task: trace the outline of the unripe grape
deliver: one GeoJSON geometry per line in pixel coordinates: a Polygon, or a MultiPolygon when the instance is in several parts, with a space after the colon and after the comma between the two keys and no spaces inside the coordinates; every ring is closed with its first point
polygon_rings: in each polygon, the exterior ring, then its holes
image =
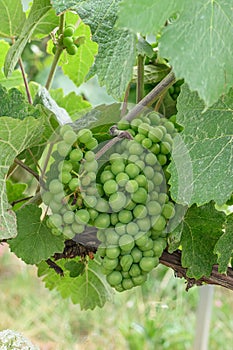
{"type": "Polygon", "coordinates": [[[67,25],[64,30],[63,35],[65,37],[70,37],[74,34],[75,28],[73,25],[67,25]]]}
{"type": "Polygon", "coordinates": [[[71,45],[66,47],[66,50],[69,55],[75,55],[76,54],[78,49],[76,45],[74,44],[71,45]]]}

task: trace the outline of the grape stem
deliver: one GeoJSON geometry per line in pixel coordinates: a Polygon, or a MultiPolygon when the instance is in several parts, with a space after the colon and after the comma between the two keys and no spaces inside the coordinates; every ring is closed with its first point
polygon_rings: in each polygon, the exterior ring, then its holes
{"type": "Polygon", "coordinates": [[[144,94],[144,62],[145,56],[143,56],[139,54],[138,56],[137,63],[137,83],[136,100],[138,104],[143,98],[144,94]]]}
{"type": "MultiPolygon", "coordinates": [[[[46,89],[49,90],[52,84],[56,70],[60,57],[61,54],[63,50],[63,46],[58,43],[52,64],[45,86],[46,89]]],[[[63,31],[65,20],[65,14],[62,14],[60,17],[59,27],[59,31],[58,29],[60,36],[63,32],[63,31]]]]}
{"type": "Polygon", "coordinates": [[[16,158],[15,157],[14,163],[18,165],[28,172],[29,173],[33,175],[37,180],[39,183],[40,179],[39,174],[37,173],[25,164],[20,160],[16,158]]]}

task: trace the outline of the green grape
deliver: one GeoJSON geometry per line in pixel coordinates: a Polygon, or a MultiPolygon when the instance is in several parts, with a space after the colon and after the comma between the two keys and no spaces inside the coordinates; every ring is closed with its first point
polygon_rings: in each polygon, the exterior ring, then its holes
{"type": "Polygon", "coordinates": [[[100,176],[100,180],[103,185],[106,181],[107,181],[111,179],[114,179],[115,178],[112,172],[108,170],[106,170],[102,172],[100,176]]]}
{"type": "Polygon", "coordinates": [[[134,207],[135,209],[136,203],[134,202],[130,199],[129,199],[126,204],[125,208],[123,209],[126,209],[130,211],[133,211],[134,207]]]}
{"type": "Polygon", "coordinates": [[[96,197],[94,196],[86,196],[84,200],[85,205],[90,208],[93,208],[97,206],[97,201],[98,201],[96,197]]]}
{"type": "Polygon", "coordinates": [[[122,268],[123,271],[125,272],[129,271],[130,268],[133,263],[133,259],[131,255],[129,254],[125,254],[127,255],[123,255],[120,259],[120,264],[122,268]]]}
{"type": "Polygon", "coordinates": [[[148,114],[148,118],[150,119],[152,125],[159,125],[161,120],[161,119],[158,113],[154,112],[152,112],[148,114]]]}
{"type": "Polygon", "coordinates": [[[105,213],[109,211],[109,206],[108,202],[104,199],[102,198],[98,198],[97,201],[97,205],[96,203],[95,209],[100,212],[104,212],[105,213]]]}
{"type": "Polygon", "coordinates": [[[145,245],[141,246],[140,248],[144,253],[144,251],[148,251],[153,249],[153,246],[154,244],[152,239],[148,237],[148,239],[145,245]]]}
{"type": "Polygon", "coordinates": [[[102,266],[107,269],[112,271],[113,270],[117,267],[118,263],[118,259],[117,258],[113,259],[111,259],[106,256],[105,256],[102,263],[102,266]]]}
{"type": "Polygon", "coordinates": [[[137,134],[134,138],[134,140],[140,143],[146,138],[146,136],[141,134],[137,134]]]}
{"type": "Polygon", "coordinates": [[[134,247],[131,252],[131,256],[132,256],[134,264],[135,263],[137,263],[141,260],[142,256],[142,251],[136,247],[134,247]]]}
{"type": "Polygon", "coordinates": [[[95,138],[91,138],[91,139],[90,141],[85,143],[86,146],[88,150],[90,150],[94,149],[98,146],[98,142],[95,138]]]}
{"type": "Polygon", "coordinates": [[[89,210],[83,209],[79,209],[75,214],[75,221],[76,219],[77,223],[82,224],[86,224],[88,223],[90,219],[90,215],[88,211],[89,210]]]}
{"type": "Polygon", "coordinates": [[[120,173],[124,172],[125,166],[124,162],[120,160],[116,160],[118,161],[114,161],[111,165],[111,170],[114,175],[118,175],[116,174],[120,173]]]}
{"type": "Polygon", "coordinates": [[[133,155],[141,155],[143,152],[143,147],[138,143],[134,141],[131,143],[129,143],[129,145],[128,149],[130,154],[133,155]]]}
{"type": "Polygon", "coordinates": [[[136,192],[132,194],[132,200],[136,203],[145,204],[146,202],[148,197],[148,193],[147,192],[144,188],[141,187],[140,186],[136,192]]]}
{"type": "Polygon", "coordinates": [[[66,50],[69,55],[75,55],[77,53],[78,49],[76,45],[74,44],[71,45],[66,47],[66,50]]]}
{"type": "Polygon", "coordinates": [[[144,159],[147,165],[152,166],[156,164],[157,162],[157,158],[154,154],[150,153],[146,154],[146,155],[144,159]]]}
{"type": "Polygon", "coordinates": [[[148,232],[150,230],[151,226],[151,221],[149,217],[146,217],[142,219],[138,219],[137,222],[137,223],[139,227],[142,232],[148,232]]]}
{"type": "Polygon", "coordinates": [[[53,213],[59,213],[60,211],[63,206],[63,204],[61,203],[55,202],[57,201],[52,200],[49,205],[50,208],[53,213]]]}
{"type": "Polygon", "coordinates": [[[156,201],[151,201],[147,203],[147,208],[149,215],[157,216],[157,215],[161,214],[162,210],[160,203],[156,201]]]}
{"type": "Polygon", "coordinates": [[[65,124],[61,126],[59,132],[59,133],[63,138],[63,136],[65,133],[65,132],[69,131],[73,131],[73,130],[71,126],[72,125],[66,124],[65,124]]]}
{"type": "Polygon", "coordinates": [[[167,203],[169,199],[168,195],[165,193],[159,193],[158,196],[158,200],[161,205],[164,205],[164,203],[167,203]]]}
{"type": "Polygon", "coordinates": [[[159,216],[153,220],[153,229],[160,231],[163,231],[166,225],[166,221],[164,217],[161,215],[159,216]]]}
{"type": "Polygon", "coordinates": [[[154,241],[153,249],[154,253],[155,256],[159,257],[163,254],[162,253],[166,247],[167,245],[166,240],[163,239],[163,238],[159,238],[154,241]]]}
{"type": "Polygon", "coordinates": [[[75,28],[73,25],[67,25],[64,30],[63,35],[65,37],[70,37],[74,34],[75,28]]]}
{"type": "Polygon", "coordinates": [[[156,143],[161,141],[164,135],[163,131],[158,128],[160,127],[156,127],[151,129],[150,130],[148,134],[148,138],[153,142],[156,143]]]}
{"type": "Polygon", "coordinates": [[[118,217],[117,213],[112,213],[111,216],[111,225],[114,226],[118,223],[118,217]]]}
{"type": "Polygon", "coordinates": [[[134,238],[131,235],[127,234],[123,234],[125,235],[120,236],[119,241],[119,245],[121,249],[121,250],[126,251],[131,251],[135,244],[134,242],[134,238]]]}
{"type": "Polygon", "coordinates": [[[64,141],[59,141],[61,142],[57,143],[57,150],[60,156],[65,157],[66,157],[68,153],[70,150],[70,145],[68,144],[63,140],[64,141]]]}
{"type": "Polygon", "coordinates": [[[174,124],[170,121],[166,121],[166,123],[164,125],[168,133],[171,134],[174,132],[175,132],[175,128],[174,124]]]}
{"type": "Polygon", "coordinates": [[[135,164],[136,165],[139,167],[140,171],[144,171],[143,170],[145,166],[145,163],[141,160],[140,159],[136,161],[135,164]]]}
{"type": "Polygon", "coordinates": [[[59,180],[64,184],[65,184],[69,183],[72,178],[71,174],[70,173],[66,171],[62,171],[59,175],[59,180]]]}
{"type": "Polygon", "coordinates": [[[42,195],[42,199],[44,203],[44,204],[49,205],[53,198],[53,194],[50,192],[43,192],[42,195]]]}
{"type": "MultiPolygon", "coordinates": [[[[126,204],[126,199],[125,195],[121,192],[119,192],[112,194],[109,198],[109,204],[113,212],[118,212],[124,208],[126,204]]],[[[110,179],[109,181],[111,181],[110,179]]]]}
{"type": "Polygon", "coordinates": [[[137,131],[139,126],[142,122],[139,118],[136,118],[132,120],[130,125],[133,130],[137,131]]]}
{"type": "Polygon", "coordinates": [[[121,156],[120,154],[115,152],[116,153],[112,153],[109,158],[110,163],[113,164],[115,162],[123,162],[122,154],[121,156]]]}
{"type": "Polygon", "coordinates": [[[137,224],[133,222],[131,222],[127,224],[126,228],[126,232],[131,235],[134,236],[139,232],[139,228],[137,224]]]}
{"type": "Polygon", "coordinates": [[[141,270],[138,264],[133,263],[129,271],[129,275],[132,277],[136,277],[141,275],[141,270]]]}
{"type": "Polygon", "coordinates": [[[139,175],[135,178],[135,179],[140,187],[142,187],[146,188],[147,186],[147,180],[145,176],[141,174],[139,175]]]}
{"type": "Polygon", "coordinates": [[[63,45],[67,48],[73,45],[74,45],[73,38],[71,36],[67,36],[63,38],[63,45]]]}
{"type": "Polygon", "coordinates": [[[135,244],[140,248],[141,246],[145,246],[148,240],[148,239],[147,235],[143,232],[139,232],[135,237],[135,244]]]}
{"type": "Polygon", "coordinates": [[[75,235],[74,231],[73,231],[71,226],[65,226],[63,230],[63,235],[69,239],[72,239],[75,235]]]}
{"type": "Polygon", "coordinates": [[[129,193],[135,193],[138,189],[139,186],[138,185],[137,181],[133,180],[129,180],[126,184],[125,186],[125,190],[129,193]]]}
{"type": "Polygon", "coordinates": [[[116,181],[119,186],[124,187],[128,181],[129,180],[129,176],[125,173],[123,172],[121,172],[117,174],[116,177],[116,181]]]}
{"type": "Polygon", "coordinates": [[[108,282],[111,286],[116,286],[120,284],[122,280],[122,276],[120,272],[118,271],[114,271],[109,274],[108,274],[106,278],[108,282]]]}
{"type": "Polygon", "coordinates": [[[150,149],[151,148],[153,143],[152,142],[150,138],[146,138],[142,140],[142,146],[148,149],[150,149]]]}
{"type": "Polygon", "coordinates": [[[89,208],[87,209],[89,213],[90,217],[90,220],[94,221],[98,216],[99,215],[98,211],[97,211],[91,207],[92,208],[89,208]]]}
{"type": "Polygon", "coordinates": [[[84,169],[88,172],[96,172],[98,168],[98,163],[95,159],[91,161],[85,161],[83,167],[84,165],[84,169]]]}
{"type": "Polygon", "coordinates": [[[174,217],[175,213],[175,209],[173,203],[170,202],[166,204],[165,203],[162,211],[162,215],[167,219],[172,219],[170,218],[174,217]]]}
{"type": "Polygon", "coordinates": [[[105,232],[107,243],[109,246],[118,245],[119,237],[115,230],[112,228],[108,228],[105,232]]]}
{"type": "Polygon", "coordinates": [[[118,247],[107,247],[106,250],[106,256],[111,259],[113,259],[117,258],[120,254],[120,248],[118,247]]]}
{"type": "Polygon", "coordinates": [[[125,168],[125,171],[131,179],[135,178],[138,174],[139,176],[140,170],[140,169],[137,165],[130,163],[132,164],[128,164],[125,168]]]}
{"type": "MultiPolygon", "coordinates": [[[[81,186],[88,187],[86,186],[90,185],[91,181],[90,177],[87,175],[85,176],[80,178],[81,186]]],[[[88,194],[90,194],[89,192],[88,194]]]]}
{"type": "Polygon", "coordinates": [[[56,236],[60,236],[62,233],[62,231],[56,228],[52,228],[54,229],[51,229],[51,233],[56,236]]]}
{"type": "Polygon", "coordinates": [[[154,169],[150,166],[146,166],[143,170],[144,174],[147,179],[152,179],[154,176],[154,169]]]}
{"type": "Polygon", "coordinates": [[[133,217],[132,212],[128,210],[124,209],[120,211],[118,215],[118,218],[120,222],[126,224],[130,222],[131,220],[132,222],[133,217]]]}
{"type": "Polygon", "coordinates": [[[77,137],[78,141],[84,144],[86,144],[86,143],[91,141],[93,136],[91,130],[87,129],[83,129],[78,132],[77,137]]]}
{"type": "Polygon", "coordinates": [[[120,222],[118,222],[115,226],[115,230],[118,235],[122,235],[126,233],[126,225],[120,222]]]}
{"type": "Polygon", "coordinates": [[[148,134],[150,129],[151,129],[150,125],[149,125],[146,123],[142,122],[138,127],[138,133],[141,134],[145,135],[146,137],[148,134]]]}
{"type": "Polygon", "coordinates": [[[107,181],[106,181],[103,186],[103,189],[106,194],[109,195],[114,193],[117,192],[118,188],[118,185],[115,180],[111,179],[107,181]]]}
{"type": "Polygon", "coordinates": [[[159,261],[157,257],[144,257],[140,260],[139,265],[142,271],[149,272],[155,267],[159,264],[159,261]]]}
{"type": "Polygon", "coordinates": [[[118,129],[123,130],[127,130],[128,129],[130,124],[129,123],[127,120],[121,119],[118,123],[118,129]]]}
{"type": "Polygon", "coordinates": [[[64,223],[68,224],[72,224],[74,222],[75,216],[74,212],[69,210],[67,211],[63,214],[63,219],[64,223]]]}
{"type": "Polygon", "coordinates": [[[69,183],[70,184],[68,184],[71,191],[75,191],[80,185],[80,182],[78,178],[72,178],[69,183]]]}
{"type": "Polygon", "coordinates": [[[134,287],[134,284],[131,278],[125,278],[127,279],[123,279],[122,282],[122,286],[124,290],[128,290],[134,287]]]}
{"type": "Polygon", "coordinates": [[[98,228],[105,228],[109,227],[110,223],[110,215],[109,215],[105,213],[101,213],[95,220],[94,222],[94,226],[98,228]]]}
{"type": "Polygon", "coordinates": [[[141,219],[147,216],[147,209],[144,205],[138,204],[138,206],[137,204],[133,210],[133,214],[135,218],[140,219],[141,219]]]}
{"type": "Polygon", "coordinates": [[[63,222],[62,218],[60,214],[52,214],[49,218],[49,219],[53,226],[57,227],[61,227],[61,226],[63,222]]]}
{"type": "Polygon", "coordinates": [[[128,162],[130,163],[134,163],[138,161],[139,160],[140,160],[139,156],[137,155],[130,155],[128,158],[128,162]]]}
{"type": "Polygon", "coordinates": [[[154,143],[150,149],[151,152],[155,155],[159,154],[160,152],[160,145],[157,143],[155,143],[155,145],[154,143]]]}
{"type": "Polygon", "coordinates": [[[60,161],[58,165],[58,169],[59,171],[70,172],[72,171],[72,163],[69,161],[65,160],[63,161],[64,160],[60,161]]]}
{"type": "Polygon", "coordinates": [[[135,286],[141,285],[141,284],[145,283],[147,279],[147,275],[139,275],[141,276],[132,277],[132,280],[135,286]]]}
{"type": "Polygon", "coordinates": [[[162,174],[158,172],[157,171],[154,175],[153,180],[153,184],[154,182],[155,186],[160,186],[163,182],[164,178],[162,174]]]}
{"type": "Polygon", "coordinates": [[[83,158],[83,154],[80,148],[75,148],[77,149],[73,149],[69,154],[69,157],[70,161],[74,162],[78,162],[83,158]]]}
{"type": "Polygon", "coordinates": [[[85,154],[85,157],[86,161],[90,162],[91,161],[95,160],[95,153],[91,151],[87,151],[85,154]]]}
{"type": "Polygon", "coordinates": [[[49,184],[49,190],[52,194],[56,194],[61,192],[63,191],[63,187],[62,183],[58,180],[57,179],[53,179],[49,184]]]}
{"type": "Polygon", "coordinates": [[[167,159],[166,155],[160,153],[160,154],[157,155],[158,162],[159,162],[161,166],[163,166],[167,163],[167,159]]]}
{"type": "Polygon", "coordinates": [[[74,231],[75,234],[79,234],[83,232],[84,232],[85,226],[86,225],[79,224],[75,222],[71,225],[73,231],[74,231]]]}
{"type": "Polygon", "coordinates": [[[171,145],[167,142],[161,142],[160,149],[161,153],[165,155],[169,154],[171,151],[171,145]]]}

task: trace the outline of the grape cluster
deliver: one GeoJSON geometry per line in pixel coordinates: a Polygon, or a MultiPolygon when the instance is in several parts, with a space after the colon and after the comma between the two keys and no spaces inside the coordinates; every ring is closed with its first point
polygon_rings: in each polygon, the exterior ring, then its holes
{"type": "MultiPolygon", "coordinates": [[[[84,43],[85,37],[81,36],[82,37],[74,37],[75,27],[75,26],[71,24],[68,24],[64,29],[63,35],[62,38],[62,45],[66,50],[69,55],[74,55],[77,53],[78,47],[84,43]]],[[[53,48],[53,52],[55,55],[56,50],[56,46],[54,46],[53,48]]]]}
{"type": "Polygon", "coordinates": [[[170,97],[171,95],[172,99],[176,101],[178,96],[179,96],[181,88],[181,86],[184,82],[184,80],[183,79],[176,81],[169,89],[170,97]]]}
{"type": "Polygon", "coordinates": [[[166,229],[167,223],[175,214],[175,208],[173,203],[169,198],[167,184],[169,176],[167,169],[170,160],[173,138],[176,133],[176,129],[171,121],[160,117],[155,111],[130,121],[121,120],[118,124],[118,130],[131,135],[132,139],[122,138],[113,146],[97,162],[94,150],[98,147],[98,142],[89,129],[82,129],[76,134],[70,125],[61,126],[56,144],[56,149],[53,153],[53,162],[47,175],[47,187],[42,196],[43,202],[50,207],[52,213],[46,222],[54,234],[62,234],[67,238],[72,239],[76,234],[85,232],[86,226],[93,226],[97,228],[97,237],[101,243],[98,249],[98,253],[101,258],[103,271],[107,276],[108,283],[120,292],[141,284],[147,279],[148,272],[158,265],[159,259],[166,245],[166,229]]]}

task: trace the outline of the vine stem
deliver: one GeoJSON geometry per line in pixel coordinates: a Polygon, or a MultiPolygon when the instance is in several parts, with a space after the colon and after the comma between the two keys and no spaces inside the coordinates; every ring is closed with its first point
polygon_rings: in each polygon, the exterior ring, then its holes
{"type": "Polygon", "coordinates": [[[172,70],[154,89],[150,91],[150,93],[145,96],[125,117],[123,119],[130,121],[132,120],[146,108],[153,104],[153,102],[161,96],[164,92],[168,88],[175,83],[176,79],[174,74],[172,70]]]}
{"type": "Polygon", "coordinates": [[[20,160],[16,158],[15,157],[14,163],[15,163],[21,167],[34,176],[37,180],[38,181],[40,181],[40,178],[38,174],[33,170],[25,164],[20,160]]]}
{"type": "Polygon", "coordinates": [[[143,99],[144,93],[144,56],[140,55],[138,55],[137,64],[137,85],[136,98],[136,102],[138,103],[143,99]]]}
{"type": "MultiPolygon", "coordinates": [[[[51,67],[45,86],[46,89],[49,90],[52,84],[56,70],[59,60],[61,54],[63,50],[63,49],[62,45],[58,44],[51,67]]],[[[63,32],[63,31],[65,20],[65,14],[60,15],[59,30],[60,36],[63,32]]]]}
{"type": "Polygon", "coordinates": [[[25,87],[28,100],[29,104],[33,104],[33,102],[30,91],[29,86],[26,75],[22,60],[21,57],[18,62],[19,64],[23,79],[25,87]]]}

